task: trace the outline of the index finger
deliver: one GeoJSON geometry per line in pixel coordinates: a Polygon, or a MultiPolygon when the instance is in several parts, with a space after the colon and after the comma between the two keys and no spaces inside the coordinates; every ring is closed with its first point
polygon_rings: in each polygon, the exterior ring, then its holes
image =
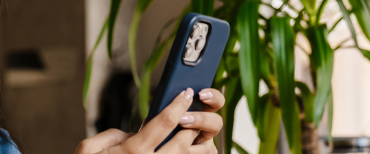
{"type": "Polygon", "coordinates": [[[224,106],[225,102],[225,99],[222,93],[219,91],[215,89],[209,88],[208,88],[201,90],[199,93],[199,97],[202,102],[205,103],[204,108],[203,106],[203,111],[210,112],[214,112],[220,109],[224,106]]]}
{"type": "Polygon", "coordinates": [[[179,122],[181,118],[189,108],[192,102],[192,97],[193,99],[194,92],[191,88],[187,88],[186,91],[181,92],[170,104],[155,117],[146,124],[139,133],[129,139],[130,140],[137,140],[144,141],[144,146],[153,150],[175,129],[179,122]]]}

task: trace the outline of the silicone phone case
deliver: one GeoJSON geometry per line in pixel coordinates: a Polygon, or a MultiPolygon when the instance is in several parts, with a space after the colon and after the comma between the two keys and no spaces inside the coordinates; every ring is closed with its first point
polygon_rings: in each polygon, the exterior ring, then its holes
{"type": "MultiPolygon", "coordinates": [[[[181,22],[174,41],[164,70],[150,109],[146,122],[148,122],[162,111],[166,106],[170,104],[175,97],[184,90],[189,87],[193,89],[195,94],[192,104],[188,111],[201,111],[203,107],[203,103],[199,99],[198,92],[205,88],[210,88],[212,83],[221,58],[228,39],[230,29],[229,24],[225,21],[218,19],[194,13],[188,13],[181,22]],[[208,24],[209,30],[207,37],[207,42],[203,50],[199,59],[196,63],[188,63],[183,61],[183,57],[187,41],[192,29],[192,27],[196,22],[200,22],[208,24]]],[[[176,134],[182,127],[178,126],[157,148],[159,148],[176,134]]]]}

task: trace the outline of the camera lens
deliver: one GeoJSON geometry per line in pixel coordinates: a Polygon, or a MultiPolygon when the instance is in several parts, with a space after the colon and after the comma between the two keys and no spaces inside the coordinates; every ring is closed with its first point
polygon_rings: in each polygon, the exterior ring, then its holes
{"type": "Polygon", "coordinates": [[[193,53],[193,46],[191,44],[187,44],[186,47],[185,58],[190,58],[193,53]]]}
{"type": "Polygon", "coordinates": [[[201,31],[200,28],[199,24],[195,24],[193,27],[192,34],[191,35],[191,39],[195,39],[199,36],[201,31]]]}
{"type": "Polygon", "coordinates": [[[203,34],[207,34],[208,30],[208,26],[203,26],[202,28],[202,32],[203,34]]]}
{"type": "Polygon", "coordinates": [[[195,44],[196,48],[194,48],[198,51],[202,50],[204,47],[206,42],[205,38],[201,37],[199,37],[196,42],[195,44]]]}

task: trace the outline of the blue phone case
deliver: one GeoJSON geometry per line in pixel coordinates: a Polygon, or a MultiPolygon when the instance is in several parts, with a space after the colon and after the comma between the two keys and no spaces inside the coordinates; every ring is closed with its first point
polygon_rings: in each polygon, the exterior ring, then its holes
{"type": "MultiPolygon", "coordinates": [[[[188,111],[202,111],[203,104],[199,99],[198,93],[205,88],[210,88],[212,83],[221,58],[228,39],[230,30],[229,25],[226,21],[194,13],[188,13],[181,22],[174,41],[164,70],[150,109],[146,122],[148,122],[162,111],[165,107],[169,105],[176,96],[184,90],[189,87],[193,89],[195,94],[192,104],[188,111]],[[209,30],[207,37],[207,43],[202,51],[199,59],[194,66],[185,65],[186,62],[183,61],[183,57],[187,41],[192,29],[192,27],[196,22],[200,22],[208,24],[209,30]]],[[[182,128],[179,126],[156,148],[158,149],[176,134],[182,128]]]]}

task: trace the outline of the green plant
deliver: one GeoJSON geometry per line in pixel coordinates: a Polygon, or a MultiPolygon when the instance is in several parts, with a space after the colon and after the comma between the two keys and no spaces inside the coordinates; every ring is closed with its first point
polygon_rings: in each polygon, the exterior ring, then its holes
{"type": "MultiPolygon", "coordinates": [[[[331,48],[327,39],[328,35],[341,20],[346,20],[351,31],[355,46],[366,58],[370,59],[370,51],[362,49],[358,46],[355,31],[350,16],[353,13],[366,37],[370,40],[370,3],[366,0],[349,0],[353,10],[348,11],[341,0],[336,0],[342,12],[343,16],[334,26],[329,29],[326,24],[320,22],[321,17],[328,0],[322,0],[318,6],[316,0],[300,0],[304,7],[302,10],[297,10],[289,4],[289,0],[285,0],[281,6],[277,8],[257,0],[221,0],[222,6],[214,9],[214,0],[191,0],[190,6],[185,9],[179,19],[190,11],[212,16],[228,21],[230,25],[231,31],[227,45],[214,80],[213,87],[218,89],[225,88],[226,106],[218,112],[224,117],[225,142],[225,153],[229,154],[233,146],[241,153],[247,153],[240,146],[232,141],[233,128],[235,107],[243,95],[247,97],[249,110],[253,121],[258,131],[258,135],[261,140],[259,154],[273,154],[276,150],[279,133],[280,118],[283,121],[291,154],[310,153],[318,153],[317,148],[301,148],[308,144],[316,143],[317,135],[315,130],[321,120],[326,102],[328,103],[329,111],[329,134],[331,134],[331,126],[333,108],[331,82],[333,68],[334,52],[342,46],[331,48]],[[310,59],[312,80],[314,84],[311,90],[306,84],[294,80],[294,50],[297,33],[302,33],[309,41],[312,51],[307,53],[310,59]],[[274,12],[272,17],[266,18],[258,11],[261,5],[269,6],[274,12]],[[261,80],[266,84],[270,91],[259,97],[259,85],[261,80]],[[282,7],[287,7],[297,13],[298,17],[292,17],[283,11],[282,7]],[[240,43],[240,49],[235,50],[235,45],[240,43]],[[294,88],[300,89],[300,94],[295,93],[294,88]]],[[[131,64],[136,85],[139,89],[138,100],[141,115],[143,118],[147,115],[150,98],[149,90],[151,73],[160,60],[167,46],[172,42],[177,28],[168,37],[163,38],[162,34],[174,20],[165,25],[154,46],[152,55],[142,67],[141,79],[137,72],[135,61],[135,44],[137,27],[139,23],[141,15],[150,4],[152,0],[139,0],[130,29],[129,40],[131,64]]],[[[111,0],[111,12],[104,25],[88,61],[84,92],[84,99],[86,96],[91,72],[92,56],[104,33],[108,30],[108,53],[111,58],[111,51],[114,23],[121,0],[111,0]]]]}

